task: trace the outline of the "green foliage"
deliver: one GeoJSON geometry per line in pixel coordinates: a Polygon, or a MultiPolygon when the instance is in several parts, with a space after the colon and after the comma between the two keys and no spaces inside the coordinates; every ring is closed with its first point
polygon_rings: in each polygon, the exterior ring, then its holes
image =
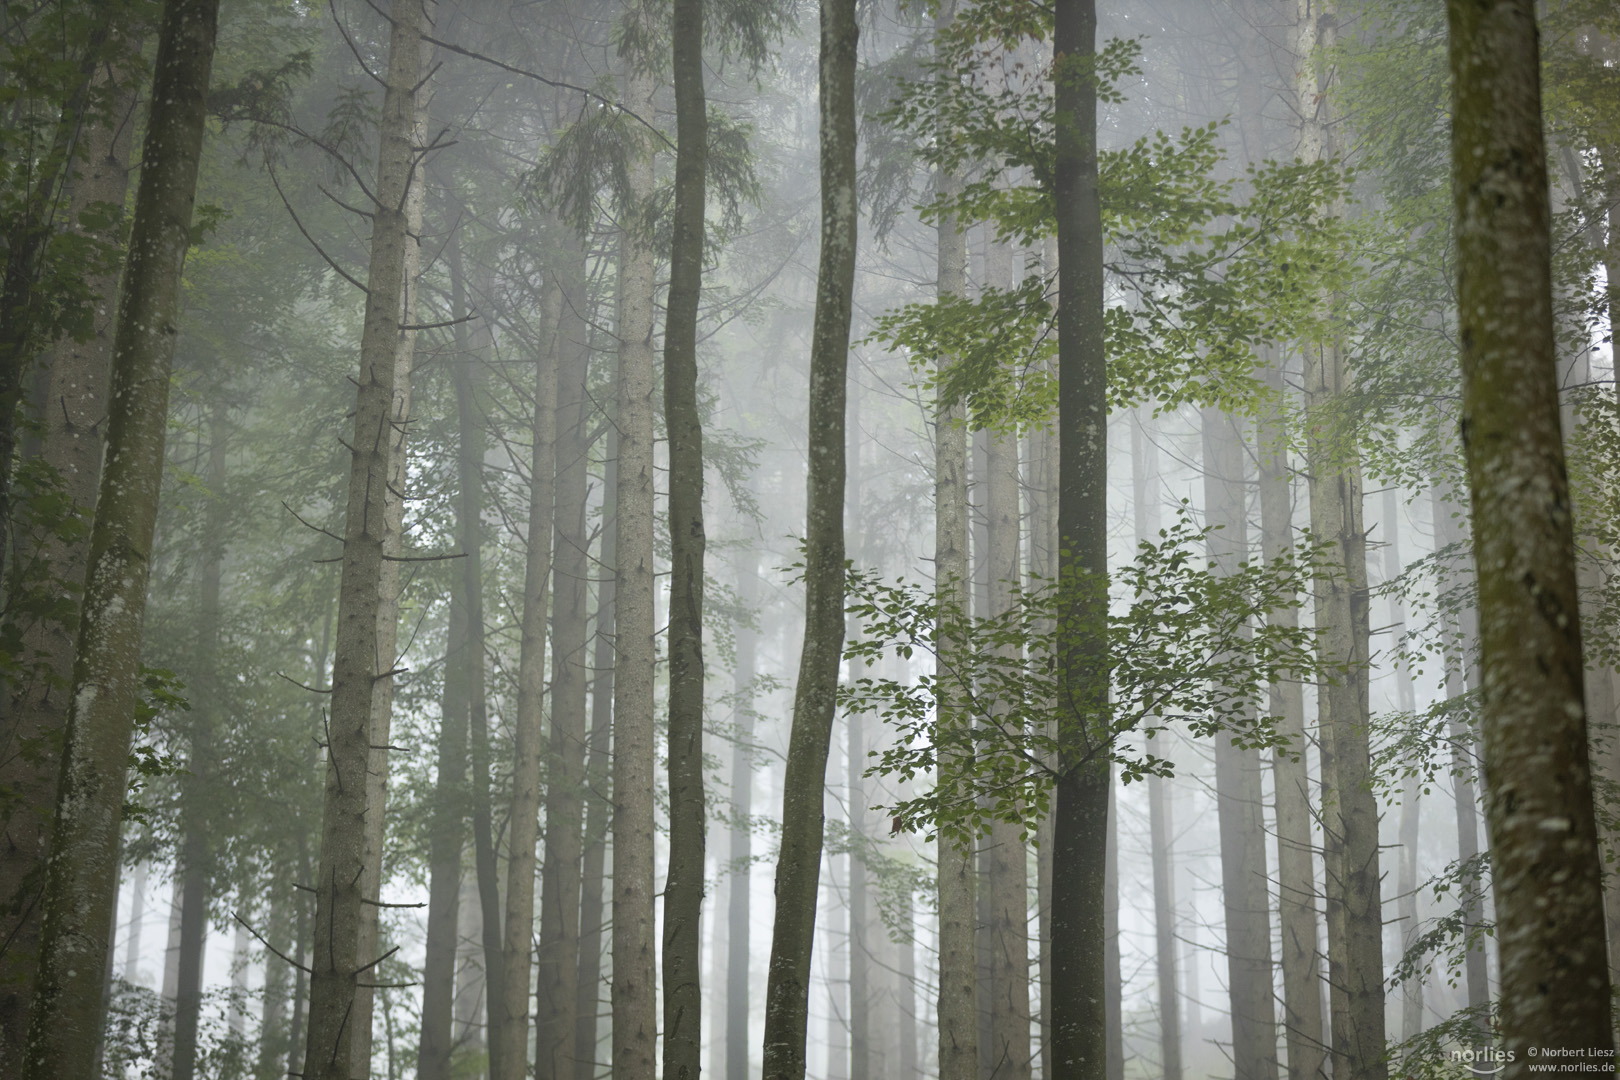
{"type": "MultiPolygon", "coordinates": [[[[1111,406],[1119,409],[1153,399],[1166,409],[1187,403],[1251,412],[1265,393],[1253,377],[1261,345],[1323,339],[1331,333],[1319,311],[1319,296],[1345,288],[1356,276],[1348,230],[1333,209],[1345,199],[1353,177],[1336,163],[1269,163],[1250,167],[1242,178],[1215,179],[1222,160],[1215,122],[1170,135],[1161,131],[1099,154],[1099,182],[1113,295],[1104,315],[1111,406]]],[[[1054,105],[1040,72],[1000,54],[1021,36],[1045,37],[1037,9],[1014,7],[953,24],[932,58],[913,66],[922,74],[893,77],[894,99],[881,118],[894,130],[912,136],[918,159],[938,170],[971,175],[956,197],[937,197],[920,208],[925,221],[950,213],[962,221],[989,221],[1001,239],[1034,246],[1053,233],[1054,105]]],[[[920,367],[954,367],[940,391],[945,404],[966,400],[975,427],[1022,427],[1051,415],[1052,385],[1046,370],[1055,347],[1051,279],[1032,273],[1014,290],[986,289],[978,299],[944,298],[933,304],[911,304],[881,318],[871,339],[906,351],[920,367]]],[[[1115,39],[1100,49],[1092,73],[1104,101],[1120,101],[1119,80],[1136,72],[1139,44],[1115,39]]],[[[885,205],[879,177],[868,174],[869,198],[885,205]]],[[[880,168],[892,186],[902,170],[886,164],[880,168]]]]}
{"type": "MultiPolygon", "coordinates": [[[[124,1080],[129,1076],[152,1077],[167,1076],[166,1062],[172,1057],[173,1005],[151,989],[114,978],[105,1029],[102,1075],[107,1080],[124,1080]]],[[[244,1080],[252,1075],[255,1045],[251,1039],[230,1029],[228,1011],[245,1011],[251,1006],[244,992],[219,988],[203,993],[198,1036],[197,1075],[216,1080],[244,1080]]]]}
{"type": "Polygon", "coordinates": [[[896,732],[896,744],[879,755],[872,771],[909,780],[936,770],[942,755],[970,762],[947,783],[892,807],[902,828],[944,829],[963,838],[986,832],[992,819],[1017,823],[1030,833],[1047,808],[1060,738],[1067,725],[1084,725],[1087,743],[1109,754],[1128,782],[1149,774],[1168,775],[1172,764],[1149,749],[1155,733],[1180,720],[1197,737],[1226,733],[1245,746],[1278,747],[1273,720],[1258,710],[1267,685],[1287,672],[1297,679],[1317,670],[1311,631],[1272,626],[1265,616],[1280,607],[1294,606],[1320,555],[1313,547],[1294,559],[1242,564],[1228,574],[1205,569],[1201,552],[1212,530],[1195,526],[1186,507],[1156,543],[1142,543],[1132,564],[1112,572],[1121,598],[1108,616],[1108,666],[1093,677],[1107,680],[1110,704],[1105,716],[1065,716],[1058,707],[1055,655],[1062,635],[1053,585],[1015,590],[1015,604],[1005,613],[977,620],[940,606],[932,588],[902,579],[890,584],[865,571],[850,574],[848,612],[863,623],[864,633],[847,645],[846,657],[872,668],[883,656],[932,656],[936,669],[909,682],[862,675],[842,689],[843,709],[879,717],[896,732]],[[962,666],[941,668],[939,641],[950,640],[962,666]],[[939,722],[941,700],[968,716],[972,723],[939,722]],[[1148,740],[1139,746],[1121,739],[1135,730],[1148,740]]]}

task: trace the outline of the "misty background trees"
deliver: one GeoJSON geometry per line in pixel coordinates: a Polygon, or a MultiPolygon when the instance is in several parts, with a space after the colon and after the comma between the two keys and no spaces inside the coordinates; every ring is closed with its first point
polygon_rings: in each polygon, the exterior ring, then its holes
{"type": "Polygon", "coordinates": [[[0,15],[0,552],[0,1073],[8,1076],[670,1078],[1343,1080],[1526,1073],[1530,1046],[1612,1047],[1609,993],[1620,958],[1620,886],[1607,871],[1617,826],[1616,410],[1611,316],[1620,272],[1617,11],[1595,0],[1534,5],[1303,0],[888,4],[280,1],[194,0],[49,1],[0,15]]]}

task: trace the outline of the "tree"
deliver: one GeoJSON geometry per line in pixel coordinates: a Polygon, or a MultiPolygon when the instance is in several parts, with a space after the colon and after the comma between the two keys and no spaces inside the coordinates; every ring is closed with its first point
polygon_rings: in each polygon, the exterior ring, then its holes
{"type": "Polygon", "coordinates": [[[704,888],[705,814],[703,739],[704,689],[703,623],[705,534],[704,527],[704,449],[698,401],[697,322],[703,273],[708,129],[703,70],[704,0],[674,0],[672,11],[673,70],[677,131],[671,264],[664,353],[664,417],[669,439],[669,531],[671,543],[669,741],[670,854],[664,900],[664,1063],[666,1080],[697,1080],[700,1069],[702,1022],[700,926],[704,888]]]}
{"type": "Polygon", "coordinates": [[[407,201],[415,167],[415,97],[420,77],[420,29],[426,16],[422,0],[406,0],[393,8],[372,215],[370,254],[353,430],[329,723],[326,735],[328,764],[318,875],[309,1021],[305,1060],[306,1073],[327,1080],[349,1080],[355,1025],[351,1020],[362,975],[373,970],[378,959],[360,954],[368,801],[366,780],[373,746],[372,711],[379,684],[396,674],[379,663],[378,610],[383,597],[388,485],[403,438],[396,437],[407,417],[396,400],[396,347],[407,326],[401,316],[406,289],[407,201]]]}
{"type": "Polygon", "coordinates": [[[188,247],[218,16],[217,0],[173,0],[165,5],[154,72],[151,112],[116,324],[106,464],[92,534],[46,889],[40,961],[23,1070],[29,1080],[91,1076],[105,1011],[103,988],[117,883],[117,862],[134,712],[140,687],[139,663],[148,569],[163,464],[170,373],[180,302],[181,270],[188,247]]]}
{"type": "Polygon", "coordinates": [[[1599,857],[1588,750],[1574,544],[1558,405],[1551,271],[1552,259],[1535,10],[1529,0],[1493,3],[1447,0],[1452,90],[1452,175],[1463,396],[1461,427],[1467,461],[1479,597],[1485,774],[1501,958],[1504,1076],[1528,1076],[1536,1048],[1555,1048],[1600,1063],[1612,1062],[1613,1034],[1599,857]]]}
{"type": "Polygon", "coordinates": [[[767,985],[763,1075],[766,1080],[803,1080],[810,971],[823,836],[825,775],[836,706],[845,617],[844,521],[846,376],[856,259],[857,229],[855,75],[858,32],[854,0],[822,0],[820,11],[819,87],[821,206],[820,246],[809,384],[808,463],[804,579],[806,587],[805,624],[784,783],[781,844],[776,873],[776,903],[767,985]]]}

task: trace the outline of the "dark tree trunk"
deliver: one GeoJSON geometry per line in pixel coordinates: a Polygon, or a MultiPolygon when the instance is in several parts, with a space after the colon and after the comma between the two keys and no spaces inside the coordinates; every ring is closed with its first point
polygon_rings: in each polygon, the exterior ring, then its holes
{"type": "Polygon", "coordinates": [[[855,78],[858,31],[854,0],[822,0],[819,71],[820,116],[821,238],[809,384],[807,509],[805,562],[806,616],[784,782],[781,849],[776,874],[776,905],[767,985],[763,1075],[766,1080],[803,1080],[811,960],[824,824],[824,790],[844,632],[844,553],[845,413],[848,342],[851,320],[857,232],[855,78]]]}
{"type": "Polygon", "coordinates": [[[1591,1067],[1612,1068],[1613,1033],[1599,854],[1588,752],[1573,534],[1558,406],[1552,303],[1550,213],[1542,128],[1536,21],[1532,0],[1482,3],[1448,0],[1453,121],[1452,152],[1463,397],[1461,426],[1468,469],[1479,594],[1484,755],[1501,973],[1501,1027],[1508,1080],[1529,1075],[1535,1049],[1571,1051],[1591,1067]]]}
{"type": "Polygon", "coordinates": [[[1103,340],[1103,241],[1097,167],[1097,91],[1090,65],[1095,52],[1096,14],[1094,0],[1057,0],[1054,32],[1055,152],[1052,182],[1057,214],[1058,276],[1058,430],[1064,434],[1058,450],[1059,620],[1066,628],[1056,659],[1058,770],[1054,803],[1051,938],[1051,1016],[1052,1038],[1044,1053],[1048,1080],[1078,1080],[1106,1072],[1105,873],[1110,778],[1108,738],[1106,385],[1103,340]]]}
{"type": "Polygon", "coordinates": [[[664,895],[663,948],[663,1060],[665,1080],[697,1080],[701,1065],[702,1015],[700,935],[705,865],[705,803],[703,761],[704,676],[703,627],[705,536],[703,505],[704,479],[703,437],[698,405],[697,322],[703,272],[707,122],[703,75],[704,0],[672,0],[673,75],[677,129],[671,270],[664,344],[664,410],[669,456],[669,527],[671,544],[668,767],[670,828],[668,873],[664,895]]]}
{"type": "Polygon", "coordinates": [[[92,531],[54,830],[43,905],[41,952],[22,1073],[29,1080],[90,1076],[106,1013],[102,989],[117,882],[117,861],[135,702],[140,689],[139,662],[150,553],[164,459],[170,373],[181,300],[181,273],[189,237],[218,14],[217,0],[171,0],[165,6],[154,70],[153,97],[125,275],[119,297],[108,426],[108,457],[92,531]]]}

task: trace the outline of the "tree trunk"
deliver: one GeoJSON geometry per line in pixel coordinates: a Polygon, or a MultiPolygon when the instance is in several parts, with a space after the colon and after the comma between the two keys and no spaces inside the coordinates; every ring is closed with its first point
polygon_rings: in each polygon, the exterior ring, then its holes
{"type": "MultiPolygon", "coordinates": [[[[289,984],[289,968],[281,959],[266,952],[261,1016],[254,1073],[255,1080],[276,1080],[285,1074],[285,1060],[289,1045],[285,1019],[289,984]]],[[[284,956],[294,956],[297,948],[292,931],[294,914],[288,901],[288,890],[279,883],[271,888],[268,903],[266,937],[272,946],[284,956]]],[[[297,873],[289,864],[280,868],[280,873],[297,873]]]]}
{"type": "Polygon", "coordinates": [[[704,674],[702,621],[705,553],[703,439],[698,405],[697,322],[703,271],[707,121],[703,78],[704,0],[672,0],[673,77],[677,116],[677,141],[671,270],[664,344],[664,417],[668,435],[670,571],[668,767],[670,828],[668,873],[664,895],[663,944],[663,1055],[666,1080],[698,1080],[702,1044],[701,933],[705,863],[705,801],[703,763],[704,674]]]}
{"type": "MultiPolygon", "coordinates": [[[[1154,773],[1148,777],[1149,820],[1155,916],[1156,977],[1162,1080],[1182,1080],[1180,1012],[1176,957],[1176,916],[1172,853],[1174,834],[1172,808],[1166,779],[1154,773]]],[[[1145,428],[1143,410],[1137,410],[1132,417],[1132,443],[1134,530],[1137,544],[1157,542],[1160,525],[1159,501],[1153,487],[1159,480],[1156,446],[1145,428]]]]}
{"type": "MultiPolygon", "coordinates": [[[[751,956],[751,890],[754,709],[753,687],[757,674],[757,630],[745,623],[737,628],[734,692],[737,701],[731,775],[732,817],[729,833],[730,884],[728,890],[726,1002],[725,1080],[749,1080],[749,972],[751,956]]],[[[759,565],[758,548],[745,544],[736,556],[737,601],[745,612],[752,612],[757,604],[759,565]]]]}
{"type": "MultiPolygon", "coordinates": [[[[19,808],[0,816],[5,831],[0,843],[0,951],[0,1069],[22,1060],[38,954],[41,914],[38,900],[43,884],[68,703],[62,688],[71,682],[79,607],[77,588],[85,581],[89,537],[67,540],[53,527],[38,528],[21,512],[8,525],[16,537],[16,564],[39,568],[26,577],[14,569],[8,588],[10,609],[19,610],[17,590],[37,584],[72,597],[71,610],[59,619],[41,619],[21,629],[18,655],[39,658],[12,693],[0,720],[0,786],[19,808]],[[17,752],[35,744],[46,747],[42,753],[17,752]]],[[[47,351],[47,404],[41,415],[41,462],[54,472],[60,492],[86,521],[92,520],[102,468],[104,432],[118,276],[112,271],[88,277],[85,285],[98,299],[89,337],[82,343],[65,334],[47,351]]],[[[127,188],[135,86],[124,65],[120,65],[108,118],[88,124],[80,137],[84,148],[82,170],[73,181],[66,220],[77,230],[82,213],[98,204],[123,206],[127,188]]]]}
{"type": "Polygon", "coordinates": [[[89,556],[57,805],[43,904],[41,952],[23,1067],[27,1080],[89,1076],[106,1012],[102,990],[114,898],[134,704],[140,689],[139,658],[151,545],[164,457],[169,380],[180,301],[181,271],[188,243],[218,13],[216,0],[171,0],[165,6],[154,73],[153,99],[125,274],[119,297],[108,426],[109,459],[102,480],[89,556]]]}
{"type": "Polygon", "coordinates": [[[178,868],[182,882],[180,944],[172,1077],[176,1080],[190,1080],[195,1075],[202,993],[203,961],[209,922],[209,896],[213,871],[210,808],[215,765],[214,728],[225,719],[223,690],[228,683],[218,670],[218,645],[222,622],[221,587],[226,512],[224,497],[227,428],[222,404],[211,404],[208,428],[210,441],[205,479],[208,492],[199,576],[200,593],[192,686],[196,705],[189,718],[190,751],[187,772],[181,783],[181,843],[178,868]]]}
{"type": "MultiPolygon", "coordinates": [[[[654,605],[654,280],[656,259],[648,238],[631,229],[621,237],[617,454],[616,642],[613,753],[612,1068],[618,1080],[652,1080],[656,1070],[657,998],[654,915],[654,678],[656,650],[654,605]]],[[[627,108],[644,117],[652,114],[654,86],[652,74],[637,69],[628,79],[627,108]]],[[[650,151],[636,155],[630,166],[632,193],[638,202],[652,195],[653,164],[650,151]]]]}
{"type": "MultiPolygon", "coordinates": [[[[1270,684],[1269,706],[1288,745],[1273,752],[1272,765],[1275,790],[1284,1018],[1289,1080],[1322,1080],[1325,1064],[1321,980],[1309,778],[1307,769],[1303,685],[1298,679],[1284,678],[1270,684]]],[[[1257,427],[1262,558],[1269,561],[1293,555],[1293,500],[1283,405],[1284,379],[1279,357],[1272,355],[1264,376],[1276,402],[1262,410],[1257,427]]],[[[1292,630],[1298,626],[1298,609],[1285,605],[1268,613],[1270,624],[1292,630]]]]}
{"type": "Polygon", "coordinates": [[[446,657],[435,778],[428,830],[428,862],[429,882],[422,1006],[417,1067],[420,1080],[448,1080],[454,1040],[453,1013],[462,856],[465,836],[465,794],[468,740],[466,695],[460,655],[467,649],[467,611],[465,575],[454,574],[449,586],[449,624],[446,637],[446,657]]]}
{"type": "MultiPolygon", "coordinates": [[[[600,1003],[606,845],[611,811],[611,744],[616,650],[616,576],[614,559],[617,546],[617,471],[610,465],[605,471],[603,490],[603,521],[598,555],[599,577],[593,663],[592,711],[586,768],[586,791],[592,796],[586,804],[585,831],[581,873],[580,929],[575,1045],[576,1069],[588,1069],[591,1076],[597,1072],[598,1016],[600,1003]]],[[[617,461],[618,437],[610,424],[606,436],[605,461],[617,461]]]]}
{"type": "MultiPolygon", "coordinates": [[[[559,361],[556,376],[555,545],[552,551],[553,575],[551,730],[546,779],[546,826],[536,1007],[536,1073],[551,1080],[575,1080],[575,1037],[579,1008],[575,993],[579,967],[582,834],[588,666],[586,652],[588,560],[586,525],[589,403],[587,381],[588,358],[579,246],[571,235],[557,275],[561,302],[554,336],[559,361]]],[[[541,714],[543,635],[536,644],[533,701],[537,725],[541,714]]],[[[514,948],[513,934],[522,933],[526,951],[528,932],[509,919],[506,946],[514,948]]],[[[509,1009],[521,983],[508,969],[509,1009]]],[[[544,618],[544,604],[536,612],[544,618]]]]}
{"type": "MultiPolygon", "coordinates": [[[[1031,1072],[1030,988],[1027,852],[1019,826],[998,820],[991,827],[985,885],[989,901],[989,918],[986,935],[990,949],[990,1058],[994,1080],[1029,1080],[1031,1072]]],[[[1020,539],[1018,438],[1011,432],[991,432],[987,458],[988,555],[987,566],[991,617],[1014,609],[1023,572],[1020,539]]]]}
{"type": "MultiPolygon", "coordinates": [[[[386,823],[392,707],[394,688],[392,679],[379,680],[371,699],[370,749],[366,775],[366,813],[357,956],[367,957],[379,954],[379,919],[386,823]]],[[[404,536],[404,492],[407,486],[407,464],[404,448],[404,426],[394,431],[385,502],[383,557],[378,589],[376,649],[384,671],[397,667],[400,565],[404,536]]],[[[426,184],[411,183],[404,194],[405,242],[403,251],[400,322],[403,327],[415,322],[421,263],[421,242],[426,184]]],[[[355,1074],[369,1076],[372,1054],[373,978],[357,982],[354,1006],[356,1021],[351,1051],[355,1074]]],[[[410,417],[416,330],[400,329],[394,344],[393,415],[410,417]]],[[[413,144],[427,145],[432,84],[431,74],[415,89],[413,144]]],[[[432,49],[424,42],[419,47],[422,68],[431,67],[432,49]]]]}
{"type": "MultiPolygon", "coordinates": [[[[1350,388],[1351,376],[1339,341],[1312,343],[1305,350],[1306,452],[1312,532],[1332,548],[1333,573],[1317,576],[1314,593],[1319,657],[1325,667],[1344,672],[1319,686],[1319,702],[1332,1051],[1335,1080],[1383,1080],[1387,1077],[1377,803],[1371,786],[1368,680],[1370,629],[1360,466],[1353,438],[1338,419],[1334,405],[1350,388]]],[[[1329,161],[1336,155],[1331,107],[1334,79],[1318,80],[1315,60],[1304,65],[1297,88],[1302,120],[1302,158],[1329,161]]],[[[1315,58],[1336,46],[1336,9],[1332,2],[1299,0],[1296,55],[1315,58]]]]}
{"type": "MultiPolygon", "coordinates": [[[[1257,750],[1241,748],[1230,734],[1215,735],[1216,796],[1219,825],[1234,1074],[1237,1080],[1277,1080],[1276,1024],[1273,1000],[1270,916],[1261,787],[1262,764],[1257,750]]],[[[1209,537],[1210,560],[1215,574],[1231,574],[1249,555],[1247,500],[1244,472],[1245,446],[1236,422],[1218,409],[1203,409],[1205,524],[1220,530],[1209,537]]]]}
{"type": "MultiPolygon", "coordinates": [[[[936,404],[935,445],[935,593],[940,612],[935,653],[941,739],[959,748],[939,754],[937,785],[945,792],[972,769],[971,752],[958,749],[969,744],[961,729],[971,723],[959,672],[965,658],[960,633],[969,616],[970,565],[967,471],[969,442],[964,401],[948,401],[941,395],[936,404]]],[[[937,827],[936,851],[939,897],[938,1069],[941,1080],[980,1080],[976,878],[973,840],[937,827]]],[[[937,221],[937,295],[942,299],[963,295],[966,282],[966,236],[954,214],[945,214],[937,221]]],[[[946,173],[937,179],[942,198],[960,194],[962,181],[946,173]]],[[[947,4],[936,14],[936,34],[948,27],[955,14],[954,4],[947,4]]],[[[941,358],[942,377],[952,360],[941,358]]]]}
{"type": "Polygon", "coordinates": [[[379,651],[378,616],[384,593],[388,480],[395,474],[395,456],[402,452],[404,414],[396,413],[396,368],[405,295],[407,234],[406,203],[415,156],[412,137],[416,113],[414,96],[420,73],[420,29],[424,13],[420,0],[404,0],[393,8],[387,83],[382,114],[370,262],[353,438],[328,742],[328,769],[320,855],[306,1070],[311,1080],[349,1080],[355,1029],[366,1020],[354,1015],[358,985],[377,957],[360,953],[367,848],[368,768],[372,762],[374,698],[393,673],[379,651]]]}
{"type": "MultiPolygon", "coordinates": [[[[1399,877],[1397,885],[1401,943],[1403,954],[1421,931],[1418,915],[1418,855],[1420,800],[1423,785],[1419,776],[1404,777],[1402,785],[1398,856],[1399,877]]],[[[1410,669],[1399,661],[1399,650],[1406,631],[1406,609],[1398,596],[1391,594],[1388,625],[1391,643],[1390,656],[1396,667],[1397,705],[1402,713],[1412,715],[1416,710],[1416,696],[1410,669]]],[[[1384,492],[1380,525],[1383,533],[1382,571],[1385,583],[1396,581],[1404,572],[1399,543],[1399,498],[1396,487],[1388,487],[1384,492]]],[[[1421,972],[1402,983],[1402,1040],[1409,1040],[1421,1032],[1423,1008],[1423,976],[1421,972]]]]}
{"type": "Polygon", "coordinates": [[[1558,407],[1552,302],[1550,215],[1541,114],[1535,13],[1531,0],[1512,0],[1487,7],[1448,0],[1453,121],[1452,152],[1463,397],[1461,428],[1468,467],[1479,595],[1484,756],[1501,974],[1501,1023],[1508,1080],[1528,1075],[1534,1049],[1571,1051],[1589,1067],[1612,1068],[1613,1033],[1599,854],[1588,755],[1574,545],[1558,407]]]}
{"type": "Polygon", "coordinates": [[[1051,941],[1051,998],[1042,1005],[1051,1012],[1052,1042],[1045,1050],[1046,1080],[1072,1080],[1099,1075],[1106,1069],[1105,871],[1110,779],[1108,737],[1106,384],[1103,339],[1103,240],[1097,170],[1097,89],[1089,66],[1095,53],[1096,13],[1094,0],[1058,0],[1054,28],[1055,141],[1053,188],[1057,214],[1058,290],[1059,502],[1058,618],[1074,631],[1064,635],[1055,658],[1058,684],[1058,774],[1054,799],[1051,941]]]}
{"type": "Polygon", "coordinates": [[[845,412],[848,342],[851,320],[857,233],[855,75],[858,30],[854,0],[822,0],[819,67],[821,233],[808,400],[808,463],[805,561],[806,615],[784,781],[781,848],[776,873],[776,907],[767,983],[763,1080],[802,1080],[805,1070],[805,1045],[811,956],[823,835],[823,797],[844,632],[844,548],[845,412]]]}
{"type": "MultiPolygon", "coordinates": [[[[525,575],[523,590],[513,773],[509,816],[510,848],[504,918],[502,967],[504,1015],[492,1016],[491,1042],[499,1042],[500,1076],[494,1075],[495,1058],[491,1059],[492,1080],[520,1080],[528,1074],[529,983],[540,800],[548,604],[554,567],[553,534],[558,480],[558,430],[564,423],[558,404],[561,358],[566,347],[562,328],[563,290],[559,282],[546,288],[543,317],[548,334],[536,358],[532,421],[525,575]]],[[[570,772],[568,764],[582,747],[583,672],[577,673],[578,707],[565,717],[556,696],[560,681],[554,674],[551,766],[547,778],[548,872],[551,868],[552,836],[573,836],[572,863],[557,859],[559,871],[578,867],[578,768],[570,772]],[[575,801],[574,814],[551,812],[552,793],[567,791],[575,801]]],[[[564,1063],[571,1067],[572,1023],[542,1027],[537,1009],[537,1074],[562,1080],[564,1063]],[[554,1036],[560,1028],[569,1040],[557,1047],[554,1036]]],[[[464,494],[477,483],[483,460],[474,458],[468,436],[474,424],[472,378],[458,368],[457,399],[462,411],[462,482],[464,494]]],[[[554,670],[573,675],[579,666],[577,657],[558,655],[554,670]]],[[[570,407],[576,441],[582,402],[570,387],[570,407]]],[[[570,582],[570,598],[582,604],[582,582],[570,582]]],[[[577,905],[558,904],[560,915],[577,917],[577,905]]],[[[577,920],[563,937],[577,945],[577,920]]],[[[539,985],[554,986],[545,967],[539,985]]],[[[556,582],[564,583],[560,567],[556,582]]]]}

